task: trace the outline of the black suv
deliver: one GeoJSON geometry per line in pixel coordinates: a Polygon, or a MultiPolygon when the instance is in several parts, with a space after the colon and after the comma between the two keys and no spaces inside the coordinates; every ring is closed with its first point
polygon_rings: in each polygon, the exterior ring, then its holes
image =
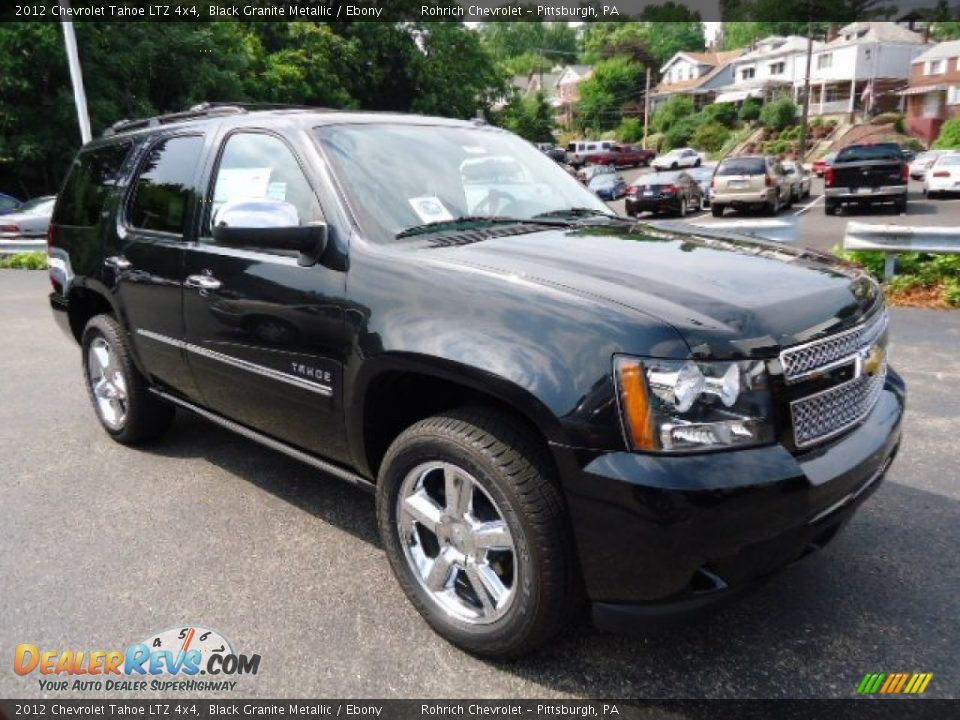
{"type": "Polygon", "coordinates": [[[436,631],[470,651],[499,657],[527,652],[554,635],[589,599],[597,625],[614,628],[698,608],[761,579],[827,541],[878,484],[899,448],[904,385],[886,363],[887,317],[879,287],[861,270],[814,252],[681,226],[651,226],[617,216],[535,147],[505,131],[471,122],[387,114],[207,105],[186,113],[119,124],[80,151],[59,196],[49,236],[53,315],[81,346],[84,377],[99,421],[119,443],[156,439],[170,424],[176,408],[185,409],[375,493],[382,541],[402,589],[436,631]]]}

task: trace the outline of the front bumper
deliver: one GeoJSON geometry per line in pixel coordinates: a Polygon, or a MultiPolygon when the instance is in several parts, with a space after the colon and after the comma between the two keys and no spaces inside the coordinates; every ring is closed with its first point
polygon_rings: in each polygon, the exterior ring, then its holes
{"type": "Polygon", "coordinates": [[[877,405],[858,427],[837,440],[795,456],[781,444],[745,450],[671,457],[615,452],[585,457],[574,450],[555,447],[588,594],[592,601],[595,624],[612,630],[678,619],[751,586],[827,542],[879,484],[898,449],[905,398],[903,383],[892,370],[877,405]]]}

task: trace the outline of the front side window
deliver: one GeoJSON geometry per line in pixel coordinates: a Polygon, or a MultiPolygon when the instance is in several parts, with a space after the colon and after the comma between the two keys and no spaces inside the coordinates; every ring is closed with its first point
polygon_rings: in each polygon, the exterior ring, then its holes
{"type": "Polygon", "coordinates": [[[141,164],[138,175],[133,185],[126,219],[132,228],[183,235],[189,202],[193,193],[195,175],[203,144],[202,136],[177,136],[162,141],[151,147],[141,164]]]}
{"type": "Polygon", "coordinates": [[[131,147],[131,142],[121,142],[82,151],[73,163],[66,182],[60,192],[55,216],[53,222],[59,225],[91,227],[98,224],[103,205],[109,190],[118,181],[121,169],[131,147]]]}
{"type": "Polygon", "coordinates": [[[337,124],[316,129],[316,134],[358,219],[371,235],[387,241],[416,226],[476,216],[527,219],[577,208],[589,212],[612,214],[606,205],[548,158],[519,137],[494,128],[452,125],[423,125],[396,123],[337,124]]]}
{"type": "Polygon", "coordinates": [[[301,225],[322,219],[318,201],[297,160],[288,146],[278,138],[269,134],[245,132],[233,134],[226,140],[214,181],[210,215],[207,226],[208,233],[216,221],[217,212],[225,203],[249,199],[269,199],[288,202],[296,208],[301,225]]]}

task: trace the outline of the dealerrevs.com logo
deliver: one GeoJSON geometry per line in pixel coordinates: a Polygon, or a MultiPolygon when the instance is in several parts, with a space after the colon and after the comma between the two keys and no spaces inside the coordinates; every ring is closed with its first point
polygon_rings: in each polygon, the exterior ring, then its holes
{"type": "Polygon", "coordinates": [[[170,691],[193,692],[235,690],[237,683],[236,677],[258,674],[261,658],[260,654],[239,654],[234,651],[231,642],[217,631],[198,626],[174,627],[154,634],[121,650],[45,649],[29,643],[17,644],[14,654],[14,672],[21,676],[38,675],[39,689],[43,691],[170,691]]]}

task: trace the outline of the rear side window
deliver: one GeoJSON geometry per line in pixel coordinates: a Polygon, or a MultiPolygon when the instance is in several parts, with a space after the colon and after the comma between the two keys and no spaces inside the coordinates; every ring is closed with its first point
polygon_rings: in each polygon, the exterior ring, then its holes
{"type": "Polygon", "coordinates": [[[732,158],[722,161],[716,171],[716,176],[747,175],[761,175],[766,173],[766,164],[763,158],[732,158]]]}
{"type": "Polygon", "coordinates": [[[851,146],[843,149],[837,154],[836,162],[840,163],[845,162],[851,162],[881,160],[901,161],[903,158],[902,150],[898,145],[892,144],[879,144],[873,145],[851,146]]]}
{"type": "Polygon", "coordinates": [[[115,185],[119,179],[121,169],[131,147],[130,142],[107,145],[81,152],[74,161],[66,181],[59,195],[53,222],[59,225],[88,227],[97,225],[109,189],[115,185]]]}
{"type": "Polygon", "coordinates": [[[127,218],[130,225],[136,228],[178,234],[183,234],[188,204],[193,191],[195,173],[201,154],[203,140],[202,136],[178,136],[161,141],[151,148],[141,164],[138,175],[133,185],[127,218]]]}

